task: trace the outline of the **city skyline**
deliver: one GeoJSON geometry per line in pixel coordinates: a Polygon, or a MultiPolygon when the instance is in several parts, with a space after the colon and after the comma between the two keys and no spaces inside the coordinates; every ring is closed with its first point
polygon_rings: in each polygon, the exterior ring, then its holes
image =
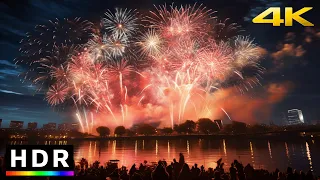
{"type": "Polygon", "coordinates": [[[8,124],[9,125],[4,126],[1,122],[2,122],[2,119],[0,119],[0,128],[11,129],[24,129],[29,130],[44,129],[59,130],[63,130],[79,128],[79,123],[66,122],[58,123],[52,122],[44,123],[40,123],[32,121],[31,122],[25,121],[10,120],[8,124]]]}

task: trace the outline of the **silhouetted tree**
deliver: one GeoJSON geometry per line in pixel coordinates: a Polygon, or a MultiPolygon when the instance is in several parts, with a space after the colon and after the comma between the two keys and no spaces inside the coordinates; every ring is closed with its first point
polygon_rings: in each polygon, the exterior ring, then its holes
{"type": "Polygon", "coordinates": [[[126,130],[124,126],[119,126],[115,128],[115,130],[114,134],[119,135],[117,136],[121,136],[125,134],[126,132],[126,130]]]}
{"type": "Polygon", "coordinates": [[[148,124],[140,124],[139,126],[138,124],[137,133],[140,134],[147,135],[151,135],[156,133],[156,129],[152,126],[148,124]]]}
{"type": "Polygon", "coordinates": [[[166,127],[162,129],[161,128],[161,132],[164,134],[172,134],[173,133],[173,129],[168,127],[166,127]]]}
{"type": "Polygon", "coordinates": [[[219,128],[218,125],[211,120],[207,118],[202,118],[198,120],[198,128],[199,132],[207,134],[211,134],[217,132],[219,132],[219,128]]]}
{"type": "Polygon", "coordinates": [[[104,137],[110,135],[110,129],[109,128],[104,126],[101,126],[99,127],[95,130],[99,133],[100,137],[104,137]]]}
{"type": "Polygon", "coordinates": [[[180,126],[176,124],[175,123],[173,130],[177,132],[177,133],[181,133],[180,128],[180,126]]]}
{"type": "Polygon", "coordinates": [[[233,133],[233,128],[232,124],[226,124],[223,129],[224,134],[225,133],[229,133],[227,134],[233,133]]]}
{"type": "Polygon", "coordinates": [[[232,121],[232,128],[234,133],[243,133],[247,132],[247,126],[246,124],[242,122],[232,121]]]}
{"type": "Polygon", "coordinates": [[[269,131],[269,127],[267,125],[261,124],[256,124],[252,126],[251,126],[249,130],[250,130],[251,133],[263,133],[269,131]]]}
{"type": "Polygon", "coordinates": [[[126,132],[127,136],[134,136],[136,132],[132,131],[134,130],[126,129],[126,132]]]}
{"type": "Polygon", "coordinates": [[[80,137],[84,137],[84,133],[77,131],[70,131],[68,134],[69,137],[73,137],[76,138],[80,137]]]}
{"type": "Polygon", "coordinates": [[[179,131],[183,133],[193,133],[196,127],[196,123],[194,121],[190,120],[186,120],[185,122],[179,125],[179,131]]]}

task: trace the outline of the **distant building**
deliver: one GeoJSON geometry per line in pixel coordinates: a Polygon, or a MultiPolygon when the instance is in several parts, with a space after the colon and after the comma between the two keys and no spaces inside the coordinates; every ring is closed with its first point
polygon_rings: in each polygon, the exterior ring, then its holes
{"type": "Polygon", "coordinates": [[[63,131],[69,131],[71,128],[71,124],[69,123],[63,123],[58,125],[58,130],[63,131]]]}
{"type": "Polygon", "coordinates": [[[0,121],[0,127],[1,129],[2,120],[1,118],[0,121]]]}
{"type": "Polygon", "coordinates": [[[79,131],[80,127],[79,123],[72,123],[71,126],[70,130],[75,131],[79,131]]]}
{"type": "Polygon", "coordinates": [[[287,122],[288,120],[288,125],[293,125],[302,124],[306,123],[304,121],[303,115],[301,110],[297,109],[290,109],[292,110],[288,110],[288,115],[287,122]]]}
{"type": "Polygon", "coordinates": [[[29,122],[28,125],[27,129],[29,130],[33,130],[37,129],[37,122],[29,122]]]}
{"type": "Polygon", "coordinates": [[[43,126],[43,130],[56,130],[56,123],[47,123],[49,124],[44,124],[43,126]]]}
{"type": "Polygon", "coordinates": [[[23,127],[24,122],[22,121],[11,121],[9,127],[13,129],[22,129],[23,127]]]}
{"type": "Polygon", "coordinates": [[[62,123],[58,125],[58,130],[63,131],[79,131],[80,127],[79,123],[62,123]]]}
{"type": "Polygon", "coordinates": [[[218,119],[219,120],[214,120],[214,121],[219,127],[219,129],[222,129],[223,128],[223,124],[222,120],[218,119]]]}

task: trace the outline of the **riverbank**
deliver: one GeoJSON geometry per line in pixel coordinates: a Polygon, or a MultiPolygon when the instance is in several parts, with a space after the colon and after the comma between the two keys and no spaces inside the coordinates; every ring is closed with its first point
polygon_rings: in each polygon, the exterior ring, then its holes
{"type": "Polygon", "coordinates": [[[200,134],[176,135],[168,135],[162,136],[164,135],[159,136],[155,135],[147,136],[149,135],[139,136],[121,136],[116,137],[114,136],[102,137],[98,137],[76,138],[72,138],[79,140],[83,139],[90,140],[129,140],[155,139],[207,139],[239,139],[237,138],[244,139],[276,139],[280,140],[293,139],[291,138],[298,139],[296,138],[301,139],[309,140],[313,139],[320,138],[320,135],[306,134],[300,132],[296,132],[292,133],[292,132],[287,133],[285,132],[280,132],[282,133],[276,132],[278,133],[248,134],[216,134],[212,135],[200,134]]]}
{"type": "Polygon", "coordinates": [[[296,131],[298,132],[273,132],[265,133],[243,134],[186,134],[164,135],[147,135],[125,136],[111,136],[101,137],[90,135],[83,137],[71,137],[57,138],[39,137],[35,138],[37,139],[31,138],[10,138],[6,140],[127,140],[160,139],[169,139],[167,140],[176,139],[261,139],[288,140],[293,139],[297,140],[298,139],[305,140],[320,139],[320,132],[302,132],[296,131]]]}

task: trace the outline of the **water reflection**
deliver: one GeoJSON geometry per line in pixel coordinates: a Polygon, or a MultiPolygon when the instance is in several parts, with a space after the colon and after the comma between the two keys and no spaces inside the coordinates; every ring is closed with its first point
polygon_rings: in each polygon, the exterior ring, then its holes
{"type": "Polygon", "coordinates": [[[116,152],[116,140],[114,140],[112,144],[112,154],[114,155],[116,152]]]}
{"type": "Polygon", "coordinates": [[[94,155],[93,156],[97,155],[96,154],[97,149],[96,151],[97,146],[97,142],[95,140],[94,144],[95,142],[94,147],[94,152],[93,150],[94,155]]]}
{"type": "Polygon", "coordinates": [[[252,143],[250,140],[250,147],[251,159],[252,165],[255,169],[254,155],[252,143]]]}
{"type": "Polygon", "coordinates": [[[142,147],[143,145],[143,151],[144,149],[144,140],[142,140],[142,145],[143,143],[142,147]]]}
{"type": "Polygon", "coordinates": [[[135,157],[137,154],[138,148],[138,144],[136,139],[135,144],[135,157]]]}
{"type": "Polygon", "coordinates": [[[313,171],[312,164],[311,154],[310,151],[308,142],[306,142],[306,150],[307,156],[309,163],[311,171],[313,171]]]}
{"type": "MultiPolygon", "coordinates": [[[[316,139],[309,142],[296,140],[287,142],[280,141],[256,140],[238,140],[226,139],[218,140],[196,139],[190,139],[188,140],[181,139],[177,140],[139,140],[87,141],[79,141],[75,142],[69,141],[52,141],[34,142],[31,144],[44,144],[49,145],[55,144],[59,145],[74,144],[74,156],[76,163],[83,157],[87,158],[90,163],[98,159],[102,163],[112,159],[120,159],[119,167],[120,165],[130,166],[134,163],[140,163],[146,160],[150,163],[163,159],[171,162],[174,157],[178,160],[180,152],[184,154],[186,162],[191,165],[195,163],[209,167],[215,167],[216,161],[222,157],[226,168],[229,168],[233,160],[237,159],[246,165],[248,163],[252,164],[255,168],[265,168],[273,171],[277,167],[284,172],[289,165],[296,169],[305,171],[312,169],[315,173],[320,172],[320,145],[316,139]]],[[[28,143],[23,141],[10,141],[6,144],[18,145],[28,143]]],[[[5,150],[5,144],[0,144],[0,155],[3,155],[5,150]]]]}
{"type": "Polygon", "coordinates": [[[189,158],[190,153],[190,149],[189,140],[187,140],[187,152],[189,158]]]}
{"type": "Polygon", "coordinates": [[[155,151],[156,149],[156,155],[158,155],[158,140],[156,140],[156,146],[155,151]]]}
{"type": "Polygon", "coordinates": [[[272,154],[271,145],[269,141],[268,142],[268,148],[270,157],[272,160],[272,154]]]}
{"type": "Polygon", "coordinates": [[[285,143],[286,155],[289,160],[290,155],[289,157],[289,151],[288,146],[286,141],[285,143]]]}
{"type": "Polygon", "coordinates": [[[167,144],[168,144],[167,146],[167,150],[168,156],[167,156],[169,160],[170,158],[170,143],[169,139],[167,144]]]}
{"type": "Polygon", "coordinates": [[[92,143],[90,140],[89,146],[89,150],[87,159],[91,162],[92,162],[92,153],[93,155],[92,150],[92,143]]]}
{"type": "Polygon", "coordinates": [[[227,154],[227,150],[226,146],[225,139],[223,139],[223,147],[225,157],[227,154]]]}

